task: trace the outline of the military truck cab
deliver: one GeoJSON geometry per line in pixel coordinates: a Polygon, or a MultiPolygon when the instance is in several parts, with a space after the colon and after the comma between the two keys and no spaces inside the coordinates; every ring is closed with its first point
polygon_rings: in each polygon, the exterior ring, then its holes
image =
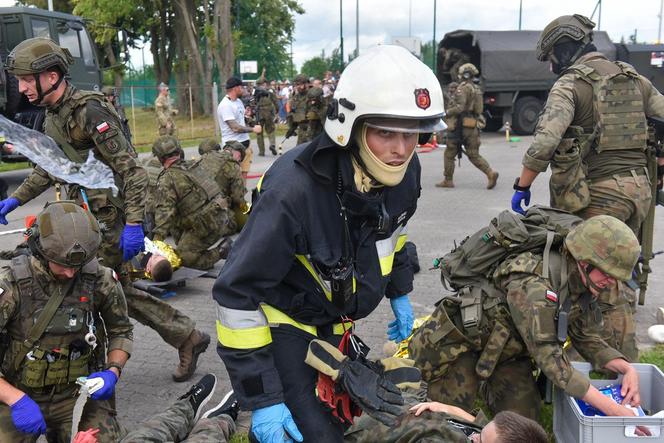
{"type": "Polygon", "coordinates": [[[102,83],[102,75],[94,44],[82,18],[69,14],[28,7],[0,7],[0,59],[3,63],[0,75],[0,113],[6,117],[33,129],[42,130],[43,110],[30,104],[24,96],[18,92],[18,80],[4,70],[4,61],[13,48],[21,42],[32,37],[47,37],[69,50],[75,60],[68,73],[67,80],[81,89],[100,90],[102,83]]]}

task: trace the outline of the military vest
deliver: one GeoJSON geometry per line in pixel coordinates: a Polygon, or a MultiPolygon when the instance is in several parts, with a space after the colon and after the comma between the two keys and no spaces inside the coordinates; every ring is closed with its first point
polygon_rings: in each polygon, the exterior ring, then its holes
{"type": "Polygon", "coordinates": [[[219,208],[226,209],[228,205],[220,188],[213,176],[206,171],[202,159],[189,163],[182,162],[177,166],[164,169],[160,176],[167,172],[177,174],[181,179],[190,182],[195,190],[182,196],[176,203],[178,212],[182,218],[180,223],[183,228],[198,228],[197,223],[203,216],[212,210],[219,208]]]}
{"type": "Polygon", "coordinates": [[[267,95],[263,95],[257,102],[257,106],[261,119],[266,119],[274,118],[275,113],[273,93],[267,90],[267,95]]]}
{"type": "Polygon", "coordinates": [[[616,73],[605,72],[599,64],[593,64],[592,60],[586,63],[575,65],[568,69],[592,86],[595,127],[588,140],[589,146],[594,148],[598,153],[607,150],[645,150],[647,139],[647,124],[645,115],[643,98],[638,83],[638,73],[628,64],[621,62],[614,62],[619,69],[616,73]]]}
{"type": "Polygon", "coordinates": [[[306,112],[307,96],[306,92],[302,94],[296,93],[292,96],[290,105],[293,122],[298,123],[302,122],[306,120],[306,112]]]}
{"type": "MultiPolygon", "coordinates": [[[[10,339],[9,346],[2,364],[3,372],[13,384],[32,389],[39,389],[54,385],[64,385],[75,382],[79,376],[87,376],[96,363],[94,350],[86,343],[85,338],[90,326],[94,327],[98,315],[94,306],[94,294],[99,263],[94,259],[83,267],[75,279],[69,290],[53,316],[41,337],[26,353],[22,345],[29,337],[31,328],[36,323],[52,294],[47,294],[35,277],[28,256],[20,256],[13,259],[11,265],[11,275],[20,295],[20,306],[18,318],[7,326],[7,333],[10,339]]],[[[103,343],[105,338],[97,334],[97,343],[103,343]]],[[[99,328],[99,332],[103,333],[103,328],[99,328]]]]}

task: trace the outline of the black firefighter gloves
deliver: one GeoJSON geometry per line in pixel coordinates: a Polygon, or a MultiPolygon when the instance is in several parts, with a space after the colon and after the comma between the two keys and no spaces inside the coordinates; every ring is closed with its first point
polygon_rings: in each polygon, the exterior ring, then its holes
{"type": "Polygon", "coordinates": [[[372,364],[361,358],[357,360],[351,360],[333,345],[321,340],[314,340],[310,343],[305,362],[320,372],[332,378],[336,383],[339,389],[346,392],[353,402],[372,417],[388,426],[392,426],[396,423],[396,419],[402,412],[400,406],[404,404],[399,388],[385,377],[380,371],[380,366],[372,364]]]}

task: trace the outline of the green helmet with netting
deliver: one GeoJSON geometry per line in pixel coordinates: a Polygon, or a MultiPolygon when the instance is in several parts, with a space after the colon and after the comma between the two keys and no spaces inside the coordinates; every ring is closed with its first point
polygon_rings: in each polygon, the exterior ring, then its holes
{"type": "Polygon", "coordinates": [[[595,23],[586,17],[579,14],[558,17],[547,25],[540,35],[536,48],[536,55],[539,61],[547,61],[557,42],[564,38],[584,43],[588,43],[592,41],[592,34],[595,23]]]}
{"type": "Polygon", "coordinates": [[[460,78],[471,78],[476,76],[480,74],[477,68],[474,64],[470,63],[466,63],[462,65],[461,65],[458,70],[458,74],[460,78]],[[465,76],[466,73],[468,73],[468,76],[465,76]]]}
{"type": "Polygon", "coordinates": [[[162,160],[175,155],[181,153],[182,151],[180,144],[176,137],[168,135],[160,136],[154,143],[152,147],[152,154],[160,160],[162,160]]]}
{"type": "Polygon", "coordinates": [[[62,48],[49,38],[39,37],[29,39],[25,40],[17,45],[10,53],[7,57],[6,64],[6,68],[8,72],[14,75],[22,75],[37,74],[57,66],[63,74],[67,73],[70,65],[74,64],[74,60],[68,49],[62,48]]]}
{"type": "Polygon", "coordinates": [[[37,215],[35,224],[28,230],[28,245],[34,254],[48,261],[56,263],[66,267],[81,267],[93,259],[96,255],[101,243],[101,234],[99,224],[92,214],[72,201],[58,201],[50,203],[37,215]]]}
{"type": "Polygon", "coordinates": [[[237,141],[229,141],[224,145],[223,149],[229,151],[238,151],[240,154],[240,161],[243,161],[245,157],[247,147],[241,143],[237,141]]]}
{"type": "Polygon", "coordinates": [[[632,272],[638,260],[640,253],[640,247],[637,237],[626,224],[614,217],[606,215],[599,215],[586,220],[573,228],[565,238],[565,246],[575,260],[589,263],[617,280],[626,281],[632,279],[632,272]]]}
{"type": "Polygon", "coordinates": [[[209,152],[214,151],[219,151],[221,148],[219,142],[218,143],[215,139],[209,138],[204,140],[200,143],[198,147],[198,151],[199,155],[202,155],[209,152]]]}

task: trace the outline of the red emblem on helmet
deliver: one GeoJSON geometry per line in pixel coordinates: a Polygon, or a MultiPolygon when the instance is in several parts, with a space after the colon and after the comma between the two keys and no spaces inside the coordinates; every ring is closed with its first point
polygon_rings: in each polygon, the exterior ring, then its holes
{"type": "Polygon", "coordinates": [[[422,109],[425,110],[429,108],[431,104],[431,101],[428,89],[424,88],[416,89],[414,92],[416,103],[417,106],[422,109]]]}

